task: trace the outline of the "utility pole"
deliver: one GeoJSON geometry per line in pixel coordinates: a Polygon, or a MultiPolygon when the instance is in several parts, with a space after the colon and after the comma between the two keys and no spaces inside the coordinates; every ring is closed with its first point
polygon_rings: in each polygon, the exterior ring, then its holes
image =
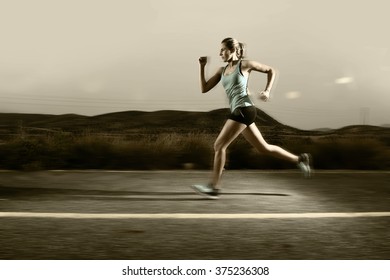
{"type": "Polygon", "coordinates": [[[367,125],[369,123],[369,119],[370,109],[369,107],[361,107],[360,110],[360,123],[363,125],[367,125]]]}

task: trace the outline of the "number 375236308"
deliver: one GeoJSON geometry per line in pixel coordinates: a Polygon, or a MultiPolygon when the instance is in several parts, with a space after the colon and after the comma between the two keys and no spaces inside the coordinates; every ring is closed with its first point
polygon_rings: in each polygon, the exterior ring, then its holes
{"type": "Polygon", "coordinates": [[[267,267],[216,267],[215,272],[216,275],[235,275],[239,276],[248,275],[269,275],[269,268],[267,267]]]}

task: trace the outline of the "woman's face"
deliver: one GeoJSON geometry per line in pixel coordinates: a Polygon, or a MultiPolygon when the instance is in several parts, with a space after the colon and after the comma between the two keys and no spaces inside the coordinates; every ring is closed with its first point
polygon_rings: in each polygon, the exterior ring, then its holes
{"type": "Polygon", "coordinates": [[[233,52],[228,49],[225,45],[226,44],[221,44],[220,56],[224,62],[227,62],[231,60],[234,54],[233,52]]]}

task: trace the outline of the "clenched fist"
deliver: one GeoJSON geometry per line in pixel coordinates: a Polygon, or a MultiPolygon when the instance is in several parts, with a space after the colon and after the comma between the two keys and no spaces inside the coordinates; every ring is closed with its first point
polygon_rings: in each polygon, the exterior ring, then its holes
{"type": "Polygon", "coordinates": [[[204,56],[199,58],[199,62],[201,66],[205,66],[207,64],[207,60],[208,60],[207,56],[204,56]]]}

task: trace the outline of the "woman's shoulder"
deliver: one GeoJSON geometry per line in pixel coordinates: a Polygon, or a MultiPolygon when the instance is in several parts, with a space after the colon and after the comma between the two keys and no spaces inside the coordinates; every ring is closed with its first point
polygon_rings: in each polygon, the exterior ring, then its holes
{"type": "Polygon", "coordinates": [[[222,74],[224,70],[226,67],[227,66],[220,66],[222,67],[218,67],[217,72],[218,74],[222,74]]]}
{"type": "Polygon", "coordinates": [[[241,68],[244,69],[251,69],[253,67],[254,61],[246,59],[242,59],[241,62],[241,68]]]}
{"type": "Polygon", "coordinates": [[[259,63],[259,62],[253,60],[247,59],[242,59],[241,61],[241,65],[248,66],[250,66],[254,64],[259,63]]]}
{"type": "Polygon", "coordinates": [[[257,61],[251,60],[243,60],[241,66],[242,69],[251,70],[255,70],[261,68],[266,65],[264,65],[261,63],[257,61]]]}

